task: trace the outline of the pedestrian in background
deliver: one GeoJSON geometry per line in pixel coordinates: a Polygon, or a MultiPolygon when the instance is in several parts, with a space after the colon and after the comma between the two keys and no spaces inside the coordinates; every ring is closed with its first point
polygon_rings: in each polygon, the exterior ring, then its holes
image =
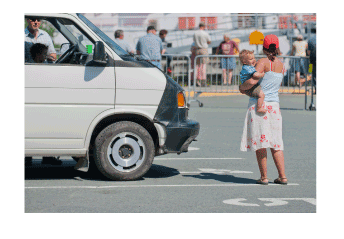
{"type": "Polygon", "coordinates": [[[190,52],[191,50],[191,58],[190,56],[191,64],[191,70],[192,68],[191,75],[191,80],[193,83],[194,79],[194,70],[193,72],[194,66],[194,62],[196,55],[196,50],[194,41],[191,45],[190,52]]]}
{"type": "Polygon", "coordinates": [[[115,42],[124,50],[130,53],[134,54],[135,52],[133,48],[131,47],[129,43],[124,40],[124,31],[122,30],[116,30],[114,35],[115,37],[115,42]]]}
{"type": "Polygon", "coordinates": [[[163,47],[161,38],[159,38],[156,34],[156,30],[154,26],[149,26],[147,29],[147,35],[144,36],[140,38],[136,46],[137,54],[142,56],[142,58],[149,61],[156,66],[161,69],[161,56],[163,53],[163,47]]]}
{"type": "MultiPolygon", "coordinates": [[[[195,32],[193,38],[195,45],[195,54],[196,56],[201,55],[208,55],[208,46],[211,42],[209,34],[205,31],[205,23],[201,22],[199,25],[199,30],[195,32]]],[[[208,60],[208,57],[200,57],[202,58],[197,58],[196,62],[197,74],[197,81],[196,85],[199,86],[206,86],[206,64],[208,60]]]]}
{"type": "Polygon", "coordinates": [[[167,47],[167,43],[165,39],[167,35],[168,31],[164,29],[162,29],[161,31],[160,29],[159,36],[161,38],[163,46],[163,49],[162,54],[165,54],[166,52],[167,47]]]}
{"type": "MultiPolygon", "coordinates": [[[[313,85],[315,88],[315,95],[316,93],[316,35],[314,34],[313,37],[312,35],[308,41],[308,54],[310,57],[310,64],[312,64],[312,79],[313,85]]],[[[316,32],[315,28],[312,32],[313,33],[317,33],[316,32]]]]}
{"type": "Polygon", "coordinates": [[[303,36],[298,34],[297,39],[293,44],[291,53],[292,57],[295,53],[295,56],[300,57],[300,58],[294,60],[295,64],[296,80],[298,82],[301,87],[304,82],[305,82],[305,79],[301,80],[301,73],[305,75],[306,75],[307,70],[306,65],[306,59],[305,59],[308,46],[307,42],[303,40],[303,36]]]}
{"type": "MultiPolygon", "coordinates": [[[[168,54],[167,51],[167,46],[166,37],[168,33],[168,31],[164,29],[161,29],[159,33],[159,37],[161,38],[163,46],[163,50],[162,54],[168,54]]],[[[172,57],[171,56],[167,56],[166,58],[167,60],[167,64],[166,66],[167,70],[166,72],[170,74],[171,74],[171,71],[170,64],[172,60],[172,57]]]]}
{"type": "MultiPolygon", "coordinates": [[[[235,51],[240,52],[239,48],[236,42],[231,40],[229,34],[224,34],[224,41],[221,42],[219,46],[216,50],[216,55],[220,54],[221,55],[234,55],[235,51]]],[[[227,83],[227,71],[228,73],[228,84],[231,85],[231,81],[233,73],[233,71],[236,67],[236,58],[232,57],[224,57],[222,58],[221,59],[221,66],[223,73],[223,84],[226,85],[227,83]]]]}
{"type": "Polygon", "coordinates": [[[254,86],[259,81],[261,88],[265,95],[265,99],[264,101],[267,112],[265,113],[258,113],[256,107],[257,99],[252,97],[249,100],[248,109],[246,115],[241,142],[240,151],[246,151],[251,150],[255,151],[260,172],[261,178],[256,182],[259,184],[268,185],[267,168],[267,148],[270,148],[274,161],[278,171],[279,177],[273,181],[277,184],[287,184],[287,179],[285,174],[284,157],[283,151],[284,147],[282,137],[282,117],[279,105],[279,99],[278,92],[283,78],[284,66],[282,62],[276,57],[279,53],[279,39],[274,35],[268,35],[264,38],[263,47],[264,54],[268,57],[259,60],[256,65],[256,71],[261,73],[265,72],[264,76],[261,80],[255,80],[252,78],[240,85],[239,90],[242,93],[254,86]]]}

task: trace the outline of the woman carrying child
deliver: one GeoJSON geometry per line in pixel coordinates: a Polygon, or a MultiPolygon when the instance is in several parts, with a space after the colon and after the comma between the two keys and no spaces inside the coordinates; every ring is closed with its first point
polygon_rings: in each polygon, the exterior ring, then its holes
{"type": "Polygon", "coordinates": [[[250,89],[258,83],[258,80],[265,97],[264,102],[267,113],[259,113],[256,108],[257,98],[250,97],[245,121],[240,150],[244,151],[255,150],[261,177],[257,182],[259,184],[268,185],[267,168],[267,148],[270,148],[279,176],[274,182],[278,184],[287,184],[287,179],[285,174],[284,157],[283,151],[284,147],[282,137],[282,118],[279,103],[278,91],[282,81],[284,68],[283,63],[275,57],[279,54],[279,41],[276,35],[269,35],[264,38],[263,51],[267,57],[259,60],[256,65],[256,72],[265,73],[264,77],[260,80],[253,77],[241,84],[239,89],[241,93],[245,94],[250,89]]]}

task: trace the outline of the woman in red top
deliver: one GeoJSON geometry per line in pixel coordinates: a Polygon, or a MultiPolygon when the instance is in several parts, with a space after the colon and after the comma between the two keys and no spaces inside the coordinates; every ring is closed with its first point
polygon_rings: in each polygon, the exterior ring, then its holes
{"type": "MultiPolygon", "coordinates": [[[[239,52],[240,52],[239,48],[236,42],[230,40],[229,34],[224,34],[224,41],[220,43],[220,44],[216,51],[216,54],[227,55],[234,55],[234,51],[235,49],[239,52]]],[[[236,67],[236,59],[233,57],[228,58],[223,57],[222,59],[221,57],[221,66],[223,73],[223,84],[227,84],[227,76],[226,72],[228,71],[228,84],[231,85],[231,80],[233,72],[233,69],[237,68],[236,67]]]]}

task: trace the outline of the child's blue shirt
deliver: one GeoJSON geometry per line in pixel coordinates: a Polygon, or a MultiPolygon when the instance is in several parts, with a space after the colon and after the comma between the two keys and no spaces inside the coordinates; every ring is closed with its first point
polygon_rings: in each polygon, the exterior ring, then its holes
{"type": "Polygon", "coordinates": [[[240,79],[242,84],[246,81],[251,78],[256,71],[256,70],[254,66],[247,65],[243,65],[242,69],[240,73],[240,79]]]}

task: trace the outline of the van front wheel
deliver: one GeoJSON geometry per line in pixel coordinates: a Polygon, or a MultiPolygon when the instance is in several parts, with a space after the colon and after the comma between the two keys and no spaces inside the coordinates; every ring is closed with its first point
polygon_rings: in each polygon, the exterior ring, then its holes
{"type": "Polygon", "coordinates": [[[153,163],[154,155],[154,144],[151,136],[145,128],[135,122],[124,121],[109,125],[109,126],[102,130],[96,138],[94,150],[94,160],[99,171],[108,178],[114,180],[134,180],[143,176],[149,169],[153,163]]]}

